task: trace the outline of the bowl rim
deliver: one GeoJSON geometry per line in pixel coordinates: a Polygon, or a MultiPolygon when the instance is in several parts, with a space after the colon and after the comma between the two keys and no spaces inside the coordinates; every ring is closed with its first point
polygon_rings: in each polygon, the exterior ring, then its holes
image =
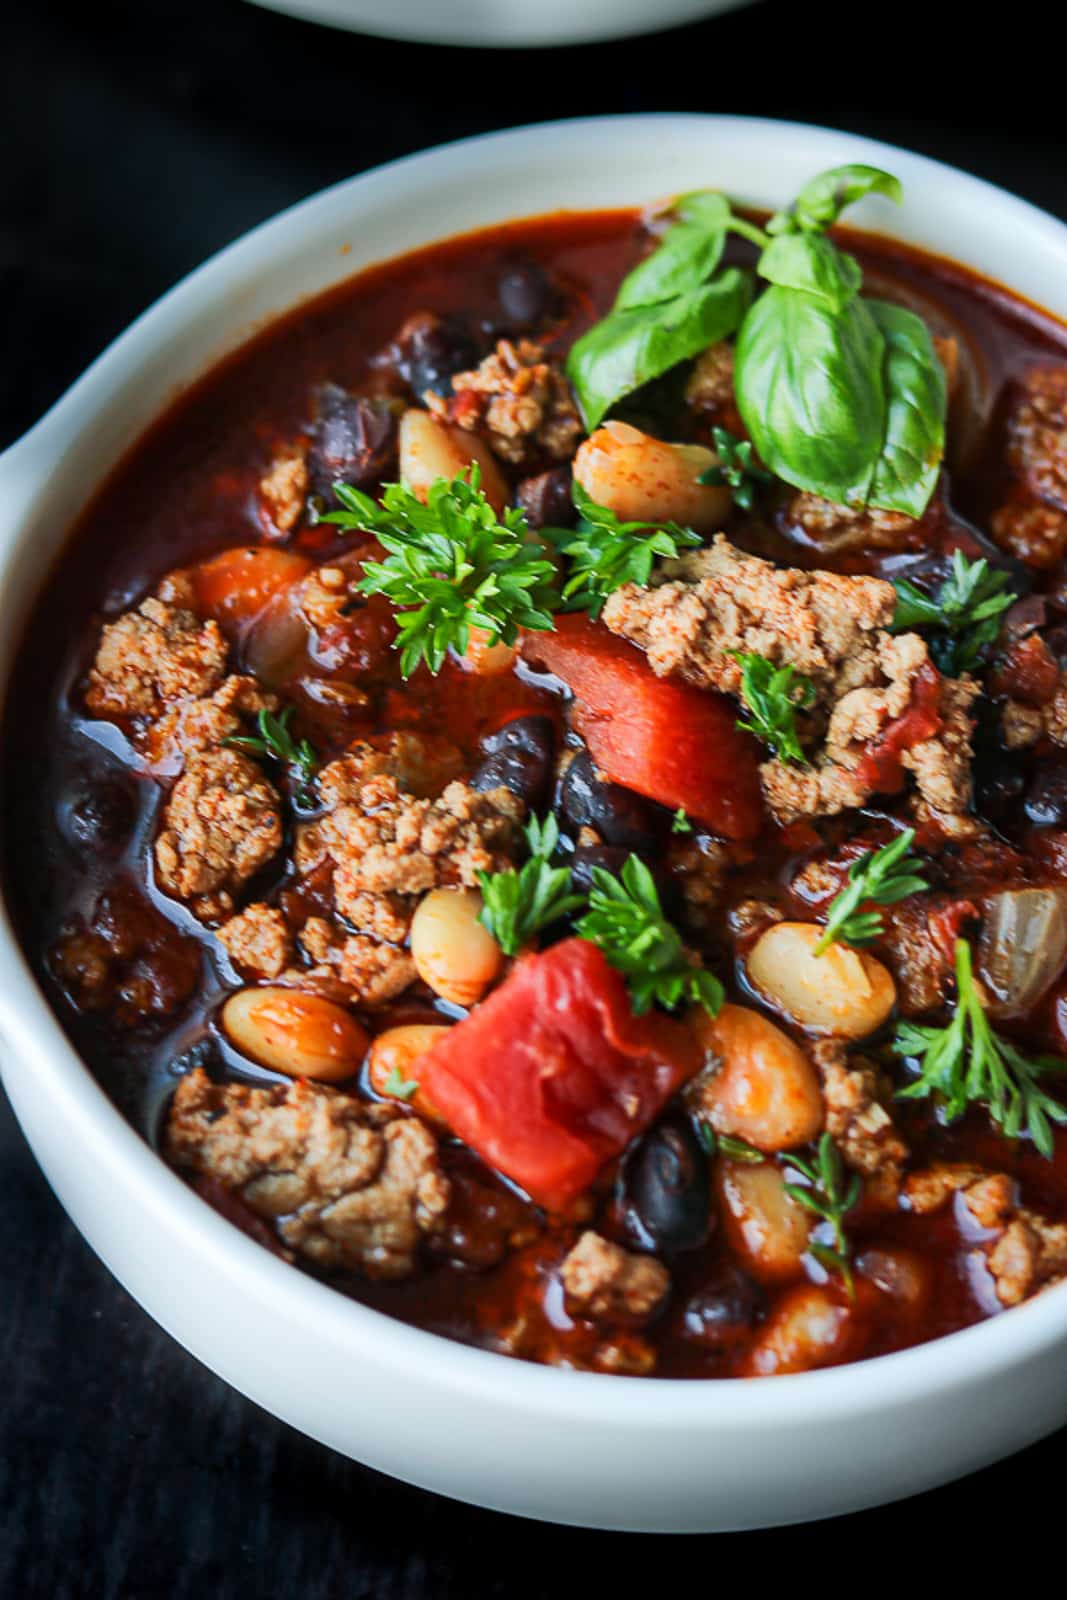
{"type": "MultiPolygon", "coordinates": [[[[520,1410],[606,1424],[767,1429],[802,1426],[881,1411],[980,1382],[1044,1352],[1067,1334],[1067,1281],[1004,1313],[915,1347],[835,1367],[778,1377],[773,1384],[716,1378],[631,1377],[547,1367],[459,1343],[361,1304],[278,1259],[216,1213],[173,1173],[112,1103],[67,1038],[30,969],[13,928],[5,896],[0,901],[0,1067],[6,1080],[29,1072],[37,1091],[77,1131],[80,1153],[121,1174],[138,1195],[143,1225],[172,1231],[197,1249],[205,1275],[223,1273],[269,1315],[273,1307],[359,1354],[372,1349],[376,1364],[393,1368],[399,1378],[417,1362],[423,1380],[520,1410]]],[[[396,178],[467,163],[471,158],[590,133],[616,135],[650,123],[682,134],[696,126],[734,137],[801,136],[844,159],[893,160],[970,195],[1043,238],[1067,261],[1067,225],[1016,196],[957,169],[885,143],[806,123],[694,113],[653,113],[549,122],[460,140],[386,164],[313,195],[245,234],[188,275],[122,332],[28,433],[0,457],[0,582],[21,546],[18,518],[41,492],[51,469],[51,442],[67,432],[74,438],[110,385],[112,368],[149,351],[166,328],[196,317],[198,296],[215,279],[234,272],[302,225],[312,224],[341,198],[361,192],[369,203],[396,178]],[[7,504],[13,507],[9,534],[2,527],[7,504]]],[[[258,329],[245,331],[229,348],[237,351],[258,329]]],[[[221,355],[204,364],[202,376],[211,373],[221,355]]],[[[300,298],[278,316],[299,310],[300,298]]]]}

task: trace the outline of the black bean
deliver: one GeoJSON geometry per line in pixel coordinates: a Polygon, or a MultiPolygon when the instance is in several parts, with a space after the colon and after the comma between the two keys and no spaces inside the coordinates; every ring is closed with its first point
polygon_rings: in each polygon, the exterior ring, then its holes
{"type": "Polygon", "coordinates": [[[429,315],[412,320],[394,348],[392,365],[419,399],[428,391],[444,396],[452,394],[453,374],[478,366],[482,353],[481,344],[467,319],[461,316],[438,317],[429,315]]]}
{"type": "Polygon", "coordinates": [[[555,307],[557,296],[552,282],[542,267],[534,262],[520,262],[509,267],[502,275],[498,284],[498,300],[505,319],[517,329],[529,329],[549,316],[555,307]]]}
{"type": "Polygon", "coordinates": [[[1031,822],[1041,826],[1061,826],[1067,823],[1067,757],[1053,757],[1042,762],[1031,783],[1025,801],[1025,811],[1031,822]]]}
{"type": "Polygon", "coordinates": [[[621,1177],[621,1201],[627,1221],[638,1238],[649,1248],[676,1252],[702,1246],[711,1232],[713,1221],[708,1160],[689,1118],[681,1114],[668,1114],[637,1143],[625,1160],[621,1177]]]}
{"type": "Polygon", "coordinates": [[[1005,613],[1001,623],[1001,638],[1005,644],[1021,640],[1045,626],[1047,621],[1047,607],[1043,597],[1032,594],[1016,601],[1005,613]]]}
{"type": "Polygon", "coordinates": [[[315,426],[309,464],[313,491],[323,497],[330,505],[334,505],[333,486],[337,480],[357,486],[373,483],[383,477],[396,455],[397,421],[391,410],[380,400],[351,394],[335,385],[327,384],[319,392],[318,419],[315,426]]]}
{"type": "Polygon", "coordinates": [[[572,496],[572,474],[570,465],[563,465],[521,480],[516,489],[516,504],[525,514],[528,523],[532,528],[573,526],[577,515],[572,496]]]}
{"type": "Polygon", "coordinates": [[[116,854],[127,841],[135,823],[137,812],[135,797],[126,783],[114,776],[93,781],[72,802],[67,813],[67,832],[73,843],[89,854],[116,854]]]}
{"type": "Polygon", "coordinates": [[[575,829],[585,826],[593,827],[606,843],[645,855],[655,855],[660,849],[665,832],[665,822],[659,808],[631,790],[600,778],[587,752],[582,751],[571,762],[559,786],[558,806],[567,822],[575,829]]]}
{"type": "Polygon", "coordinates": [[[531,715],[514,719],[481,742],[485,757],[475,770],[470,781],[473,788],[482,792],[503,786],[522,797],[532,811],[541,811],[547,803],[552,778],[556,735],[552,719],[543,715],[531,715]]]}
{"type": "Polygon", "coordinates": [[[709,1282],[691,1296],[684,1306],[682,1328],[686,1338],[711,1350],[724,1349],[743,1341],[766,1314],[767,1300],[763,1289],[734,1264],[724,1263],[709,1282]]]}

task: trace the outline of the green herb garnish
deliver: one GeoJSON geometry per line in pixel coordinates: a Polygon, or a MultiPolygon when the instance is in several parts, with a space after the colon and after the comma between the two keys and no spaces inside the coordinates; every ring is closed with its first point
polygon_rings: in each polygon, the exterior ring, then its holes
{"type": "Polygon", "coordinates": [[[236,735],[225,738],[222,743],[259,758],[273,759],[286,767],[297,783],[297,799],[303,804],[312,803],[314,798],[311,786],[319,763],[316,751],[306,738],[295,741],[289,728],[294,708],[287,707],[277,715],[266,709],[260,710],[257,717],[258,735],[236,735]]]}
{"type": "Polygon", "coordinates": [[[808,758],[800,744],[795,719],[797,709],[809,709],[815,701],[815,685],[790,665],[777,668],[766,658],[757,654],[734,651],[732,654],[742,667],[741,697],[748,712],[748,720],[738,720],[737,727],[754,734],[782,759],[808,765],[808,758]]]}
{"type": "Polygon", "coordinates": [[[403,483],[386,485],[380,505],[361,491],[340,483],[333,487],[341,508],[321,520],[373,533],[389,554],[384,561],[364,561],[360,592],[384,595],[396,609],[402,674],[407,678],[422,661],[434,674],[440,670],[450,647],[464,655],[472,625],[484,630],[490,642],[514,643],[520,628],[549,631],[558,599],[553,585],[555,572],[541,545],[531,537],[522,511],[509,507],[499,519],[480,486],[480,471],[476,464],[450,480],[439,477],[431,487],[425,505],[403,483]]]}
{"type": "Polygon", "coordinates": [[[790,1152],[784,1159],[787,1165],[800,1173],[808,1182],[804,1185],[786,1181],[785,1188],[790,1197],[829,1227],[833,1243],[811,1240],[808,1251],[828,1271],[837,1273],[843,1280],[850,1296],[855,1293],[851,1262],[851,1245],[844,1227],[844,1217],[857,1205],[862,1193],[862,1183],[858,1174],[852,1174],[847,1181],[840,1154],[830,1134],[826,1131],[820,1138],[813,1162],[790,1152]]]}
{"type": "Polygon", "coordinates": [[[702,1120],[698,1123],[699,1135],[710,1157],[720,1155],[746,1165],[763,1164],[767,1158],[764,1153],[745,1141],[735,1137],[717,1133],[709,1122],[702,1120]]]}
{"type": "Polygon", "coordinates": [[[761,468],[754,460],[754,448],[750,440],[741,440],[722,427],[714,427],[712,431],[714,446],[719,459],[717,463],[700,475],[700,483],[711,486],[729,486],[734,504],[746,512],[753,509],[759,488],[772,481],[772,475],[761,468]]]}
{"type": "Polygon", "coordinates": [[[1067,1107],[1047,1094],[1037,1080],[1043,1075],[1067,1072],[1067,1062],[1055,1056],[1028,1056],[993,1029],[987,1018],[973,978],[971,948],[965,940],[955,942],[957,997],[953,1020],[943,1029],[904,1021],[898,1027],[891,1047],[898,1056],[915,1059],[921,1069],[917,1079],[899,1092],[900,1099],[938,1098],[945,1122],[954,1122],[972,1105],[982,1105],[1005,1136],[1015,1140],[1025,1133],[1044,1157],[1051,1159],[1054,1147],[1051,1123],[1067,1124],[1067,1107]]]}
{"type": "Polygon", "coordinates": [[[874,851],[868,851],[848,868],[848,885],[836,895],[830,905],[826,925],[813,953],[820,956],[834,942],[856,947],[868,945],[878,938],[884,930],[884,919],[878,911],[859,909],[866,901],[890,906],[930,886],[921,875],[923,862],[907,853],[915,837],[915,829],[907,828],[888,844],[874,851]]]}
{"type": "Polygon", "coordinates": [[[684,808],[680,806],[673,815],[671,830],[674,835],[687,835],[692,833],[693,826],[684,808]]]}
{"type": "Polygon", "coordinates": [[[639,857],[630,854],[617,877],[600,867],[593,867],[588,911],[576,924],[576,933],[597,945],[611,965],[623,974],[629,985],[634,1013],[641,1016],[656,1002],[671,1010],[684,1001],[698,1003],[713,1017],[722,1005],[724,994],[718,978],[687,960],[681,935],[664,914],[653,876],[639,857]]]}
{"type": "Polygon", "coordinates": [[[575,481],[572,495],[581,518],[577,530],[542,529],[571,564],[561,592],[565,610],[585,610],[595,619],[610,594],[628,582],[647,587],[656,558],[676,558],[682,549],[700,546],[700,536],[674,523],[662,525],[638,521],[623,522],[608,508],[599,505],[575,481]]]}
{"type": "Polygon", "coordinates": [[[398,1066],[394,1064],[382,1086],[382,1094],[406,1101],[411,1099],[417,1091],[419,1086],[417,1080],[403,1079],[398,1066]]]}
{"type": "Polygon", "coordinates": [[[958,548],[953,552],[951,575],[942,583],[935,596],[928,595],[905,579],[893,580],[898,599],[891,630],[897,632],[926,627],[934,631],[930,643],[931,655],[942,672],[952,676],[977,666],[983,650],[994,641],[1000,629],[1003,612],[1015,602],[1015,593],[1006,589],[1010,578],[1005,571],[991,568],[984,557],[971,562],[958,548]]]}
{"type": "Polygon", "coordinates": [[[525,831],[531,856],[520,870],[512,869],[491,874],[479,872],[484,905],[478,918],[507,955],[514,956],[540,931],[585,904],[585,896],[570,891],[570,870],[567,865],[553,866],[550,861],[558,846],[559,832],[555,817],[551,813],[542,821],[532,817],[525,831]]]}
{"type": "Polygon", "coordinates": [[[716,191],[699,191],[681,197],[672,204],[673,221],[656,249],[625,278],[610,313],[574,343],[567,359],[567,371],[588,429],[593,430],[614,404],[686,360],[735,332],[751,300],[751,273],[735,267],[722,267],[721,258],[729,231],[750,232],[752,226],[733,216],[728,200],[716,191]]]}

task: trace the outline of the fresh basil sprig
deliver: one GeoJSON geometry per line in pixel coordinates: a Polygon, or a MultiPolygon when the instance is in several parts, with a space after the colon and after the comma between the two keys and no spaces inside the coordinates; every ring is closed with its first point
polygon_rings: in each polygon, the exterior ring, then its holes
{"type": "Polygon", "coordinates": [[[738,268],[720,266],[728,231],[748,232],[750,225],[734,217],[726,197],[711,191],[682,196],[673,206],[674,221],[657,248],[624,279],[611,312],[578,340],[567,357],[567,372],[588,429],[593,430],[612,406],[647,383],[736,331],[751,301],[751,274],[738,268]]]}
{"type": "Polygon", "coordinates": [[[921,516],[933,492],[945,447],[946,378],[924,321],[907,309],[860,296],[862,273],[858,262],[824,235],[846,206],[871,191],[900,199],[899,181],[877,169],[850,165],[821,175],[806,186],[791,207],[771,218],[756,271],[770,285],[745,316],[736,340],[735,385],[739,409],[761,459],[772,472],[792,485],[838,503],[921,516]]]}

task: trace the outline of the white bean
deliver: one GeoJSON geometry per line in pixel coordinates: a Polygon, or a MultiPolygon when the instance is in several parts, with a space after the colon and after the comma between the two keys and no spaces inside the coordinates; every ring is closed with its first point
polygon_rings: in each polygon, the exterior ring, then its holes
{"type": "Polygon", "coordinates": [[[413,917],[410,939],[411,954],[420,978],[441,997],[461,1006],[472,1006],[500,973],[504,959],[500,946],[478,919],[482,906],[481,896],[476,890],[456,889],[435,889],[423,897],[413,917]]]}
{"type": "Polygon", "coordinates": [[[717,462],[715,454],[703,446],[662,442],[621,421],[609,421],[596,430],[579,448],[573,462],[574,477],[595,502],[612,510],[623,520],[660,522],[675,521],[702,534],[720,528],[730,513],[731,499],[728,488],[700,484],[700,475],[717,462]]]}
{"type": "Polygon", "coordinates": [[[812,1226],[811,1215],[788,1195],[782,1173],[771,1161],[755,1165],[723,1159],[718,1162],[716,1175],[724,1225],[728,1240],[734,1251],[760,1281],[770,1283],[788,1281],[801,1275],[812,1226]]]}
{"type": "Polygon", "coordinates": [[[820,956],[814,952],[824,930],[814,923],[781,922],[765,930],[747,959],[748,979],[768,1002],[797,1025],[822,1034],[857,1039],[874,1032],[889,1017],[896,1000],[895,984],[887,968],[872,955],[834,943],[820,956]]]}
{"type": "Polygon", "coordinates": [[[272,986],[242,989],[228,998],[220,1016],[225,1033],[243,1054],[264,1066],[292,1077],[304,1077],[324,1082],[340,1082],[354,1075],[362,1062],[370,1038],[364,1028],[342,1007],[323,997],[298,990],[272,986]]]}
{"type": "Polygon", "coordinates": [[[440,478],[451,479],[476,461],[480,468],[482,489],[495,510],[500,513],[507,503],[508,490],[500,470],[488,447],[480,437],[456,426],[443,423],[426,411],[412,407],[402,415],[399,427],[399,465],[402,478],[417,497],[425,501],[433,483],[440,478]]]}
{"type": "Polygon", "coordinates": [[[719,1062],[718,1068],[701,1075],[689,1090],[689,1099],[718,1132],[740,1138],[764,1152],[778,1152],[811,1142],[822,1127],[824,1110],[817,1074],[805,1054],[780,1028],[752,1008],[726,1003],[714,1019],[702,1011],[695,1023],[703,1045],[719,1062]]]}

